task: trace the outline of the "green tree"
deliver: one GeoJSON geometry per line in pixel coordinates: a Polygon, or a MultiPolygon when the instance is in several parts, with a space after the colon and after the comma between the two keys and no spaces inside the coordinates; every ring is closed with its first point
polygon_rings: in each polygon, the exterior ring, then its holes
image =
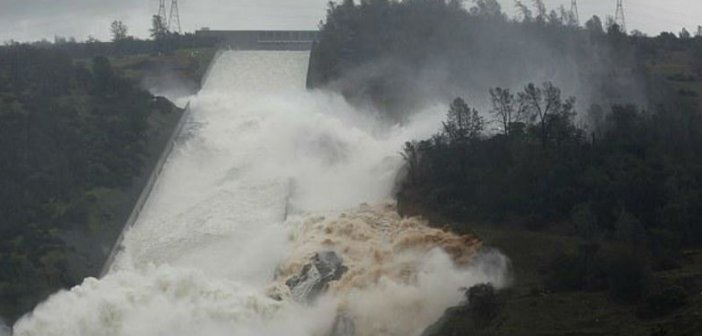
{"type": "Polygon", "coordinates": [[[560,11],[561,19],[563,23],[570,27],[578,27],[579,23],[575,14],[572,10],[566,10],[564,6],[562,4],[559,9],[560,11]]]}
{"type": "Polygon", "coordinates": [[[131,197],[125,190],[143,174],[144,160],[154,157],[146,152],[146,146],[154,143],[148,119],[154,98],[117,74],[106,57],[94,58],[89,68],[66,53],[66,46],[42,47],[23,45],[0,47],[0,307],[3,316],[15,319],[57,290],[74,286],[83,278],[94,275],[104,255],[80,244],[74,245],[75,239],[95,241],[97,245],[110,244],[128,215],[128,209],[119,210],[122,200],[104,201],[110,204],[109,209],[100,206],[98,189],[107,189],[125,201],[131,197]],[[101,218],[92,224],[89,218],[101,218]]]}
{"type": "Polygon", "coordinates": [[[115,75],[110,62],[106,57],[99,56],[94,58],[92,62],[92,68],[94,76],[96,89],[97,92],[102,95],[109,94],[115,91],[115,75]]]}
{"type": "Polygon", "coordinates": [[[557,11],[553,10],[551,10],[547,18],[547,22],[551,25],[556,26],[561,26],[565,23],[568,22],[564,20],[564,17],[560,16],[557,11]]]}
{"type": "Polygon", "coordinates": [[[548,18],[547,9],[543,1],[544,0],[532,0],[533,4],[536,9],[536,21],[540,23],[544,23],[547,22],[548,18]]]}
{"type": "Polygon", "coordinates": [[[409,183],[414,183],[419,177],[420,154],[417,142],[406,142],[404,146],[403,150],[401,154],[403,158],[407,164],[409,179],[409,183]]]}
{"type": "Polygon", "coordinates": [[[499,17],[503,17],[502,9],[501,6],[497,0],[473,0],[474,5],[469,12],[474,15],[490,17],[494,18],[499,17]]]}
{"type": "Polygon", "coordinates": [[[111,29],[112,41],[115,42],[119,42],[127,39],[128,33],[128,28],[122,21],[114,20],[111,25],[111,29]]]}
{"type": "Polygon", "coordinates": [[[616,36],[623,35],[626,33],[623,28],[617,23],[613,17],[609,16],[606,21],[606,26],[607,34],[612,36],[616,36]]]}
{"type": "Polygon", "coordinates": [[[150,32],[152,39],[156,41],[161,41],[165,40],[168,36],[168,31],[165,19],[158,15],[154,15],[152,18],[152,26],[150,32]]]}
{"type": "Polygon", "coordinates": [[[521,16],[523,22],[531,22],[533,18],[532,13],[528,6],[521,1],[520,0],[516,0],[515,3],[515,8],[516,6],[518,12],[521,16]]]}
{"type": "Polygon", "coordinates": [[[592,18],[587,21],[585,25],[586,29],[593,33],[598,34],[604,34],[604,30],[602,21],[599,16],[595,15],[592,18]]]}
{"type": "Polygon", "coordinates": [[[691,34],[690,33],[686,28],[682,28],[681,32],[679,34],[679,38],[682,39],[689,39],[691,38],[691,34]]]}
{"type": "Polygon", "coordinates": [[[462,98],[456,98],[452,103],[449,110],[447,120],[443,125],[445,135],[453,142],[459,143],[463,143],[470,140],[477,140],[485,128],[485,122],[476,109],[470,108],[462,98]]]}

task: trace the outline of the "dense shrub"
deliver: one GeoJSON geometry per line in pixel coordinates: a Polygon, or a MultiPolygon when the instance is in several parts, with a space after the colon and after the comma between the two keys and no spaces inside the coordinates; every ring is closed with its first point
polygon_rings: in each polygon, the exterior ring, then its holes
{"type": "MultiPolygon", "coordinates": [[[[632,106],[614,106],[593,135],[594,140],[585,138],[583,130],[574,129],[574,120],[541,124],[534,113],[521,132],[509,130],[499,134],[473,136],[467,141],[451,136],[451,126],[427,140],[406,144],[405,151],[411,179],[406,179],[398,194],[399,201],[418,204],[458,223],[477,221],[525,223],[527,228],[539,230],[560,225],[559,231],[572,230],[585,241],[607,237],[631,245],[655,248],[657,254],[669,253],[683,246],[702,242],[702,230],[696,221],[702,214],[702,169],[702,131],[702,121],[689,106],[672,112],[663,108],[651,114],[632,106]]],[[[556,106],[569,104],[558,95],[553,100],[556,106]]],[[[465,121],[474,110],[466,107],[465,121]]],[[[568,117],[570,111],[553,114],[568,117]]],[[[518,96],[527,95],[529,86],[518,96]]],[[[546,83],[542,95],[549,89],[546,83]]]]}
{"type": "Polygon", "coordinates": [[[631,245],[607,242],[603,248],[598,243],[590,243],[582,244],[576,252],[572,253],[557,252],[545,266],[545,283],[548,289],[556,291],[607,290],[613,299],[628,303],[635,303],[647,296],[651,287],[652,277],[652,272],[647,255],[631,245]]]}
{"type": "Polygon", "coordinates": [[[500,306],[498,298],[494,287],[490,284],[479,284],[467,290],[466,295],[468,302],[468,307],[471,315],[477,327],[484,327],[490,324],[495,318],[498,315],[500,306]]]}
{"type": "Polygon", "coordinates": [[[662,316],[670,313],[685,305],[687,303],[689,295],[685,289],[679,286],[669,286],[660,291],[647,296],[644,303],[637,312],[639,316],[650,318],[662,316]]]}
{"type": "Polygon", "coordinates": [[[89,212],[97,213],[96,200],[87,196],[92,190],[126,189],[143,171],[149,114],[152,110],[152,96],[119,75],[106,57],[95,57],[88,67],[83,62],[76,62],[58,48],[38,48],[25,45],[0,46],[0,313],[13,320],[57,289],[72,287],[83,277],[89,275],[85,269],[99,263],[100,252],[86,257],[64,243],[65,237],[83,234],[93,239],[107,231],[118,232],[119,227],[97,227],[89,212]]]}
{"type": "Polygon", "coordinates": [[[647,295],[651,285],[652,272],[645,256],[631,248],[621,247],[613,250],[606,254],[605,258],[608,287],[609,292],[612,298],[625,302],[632,303],[638,302],[647,295]]]}
{"type": "Polygon", "coordinates": [[[587,275],[587,266],[577,254],[571,254],[560,252],[555,255],[549,263],[547,269],[548,275],[546,281],[547,286],[552,290],[582,290],[585,286],[585,279],[587,275]]]}
{"type": "Polygon", "coordinates": [[[605,275],[603,270],[600,249],[600,245],[593,243],[587,243],[580,246],[578,250],[574,253],[559,252],[555,254],[546,266],[545,270],[546,274],[545,283],[550,290],[559,291],[584,290],[600,290],[606,288],[605,275]]]}

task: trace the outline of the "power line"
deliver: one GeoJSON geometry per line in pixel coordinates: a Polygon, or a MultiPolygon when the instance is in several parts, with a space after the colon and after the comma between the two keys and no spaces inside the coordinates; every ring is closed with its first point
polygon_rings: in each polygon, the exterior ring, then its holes
{"type": "Polygon", "coordinates": [[[180,33],[182,32],[181,30],[181,26],[179,13],[178,2],[177,0],[172,0],[169,20],[168,21],[168,27],[169,31],[180,33]]]}

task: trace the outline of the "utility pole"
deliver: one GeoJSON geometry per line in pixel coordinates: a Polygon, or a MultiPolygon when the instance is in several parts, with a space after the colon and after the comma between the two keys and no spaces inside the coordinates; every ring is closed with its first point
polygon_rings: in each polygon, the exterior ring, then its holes
{"type": "Polygon", "coordinates": [[[181,33],[181,26],[179,14],[178,1],[176,0],[172,0],[170,11],[170,16],[168,22],[168,27],[169,31],[174,32],[181,33]]]}
{"type": "Polygon", "coordinates": [[[579,26],[580,24],[578,8],[577,4],[577,0],[572,0],[571,3],[571,14],[573,17],[575,23],[579,26]]]}
{"type": "Polygon", "coordinates": [[[624,10],[623,4],[623,0],[617,0],[617,7],[615,15],[615,22],[620,28],[622,32],[626,32],[626,24],[624,10]]]}

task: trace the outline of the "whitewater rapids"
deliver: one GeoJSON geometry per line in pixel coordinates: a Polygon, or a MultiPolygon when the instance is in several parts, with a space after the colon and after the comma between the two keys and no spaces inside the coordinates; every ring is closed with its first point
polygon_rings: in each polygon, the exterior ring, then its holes
{"type": "Polygon", "coordinates": [[[404,126],[380,126],[371,112],[356,110],[335,94],[304,90],[309,52],[231,51],[219,55],[201,92],[191,100],[192,116],[134,228],[127,232],[122,251],[104,279],[86,279],[81,286],[56,294],[14,325],[15,336],[63,336],[252,335],[327,336],[341,314],[354,321],[353,334],[336,336],[418,335],[448,308],[462,301],[460,289],[488,281],[498,286],[505,286],[507,261],[501,254],[480,252],[480,242],[474,237],[461,237],[428,227],[422,220],[400,218],[391,203],[393,187],[403,163],[399,151],[406,140],[426,138],[435,133],[446,113],[443,105],[417,114],[404,126]],[[337,252],[348,270],[314,303],[301,303],[284,283],[300,272],[314,254],[326,251],[337,252]]]}

